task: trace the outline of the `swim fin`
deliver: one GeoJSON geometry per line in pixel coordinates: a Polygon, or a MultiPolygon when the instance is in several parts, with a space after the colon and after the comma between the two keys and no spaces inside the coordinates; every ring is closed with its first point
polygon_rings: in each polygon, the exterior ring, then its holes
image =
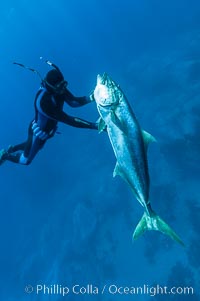
{"type": "Polygon", "coordinates": [[[5,160],[5,154],[8,152],[4,149],[0,150],[0,165],[1,165],[5,162],[6,158],[5,160]]]}

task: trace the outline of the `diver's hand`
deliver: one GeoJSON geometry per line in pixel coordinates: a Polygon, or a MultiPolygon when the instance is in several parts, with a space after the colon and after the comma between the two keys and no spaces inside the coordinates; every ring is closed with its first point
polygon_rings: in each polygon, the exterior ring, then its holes
{"type": "Polygon", "coordinates": [[[92,94],[91,92],[89,96],[90,102],[96,101],[95,100],[93,91],[92,94]]]}
{"type": "Polygon", "coordinates": [[[92,92],[89,96],[85,96],[86,100],[87,105],[88,104],[94,101],[95,99],[94,100],[94,95],[92,92]]]}

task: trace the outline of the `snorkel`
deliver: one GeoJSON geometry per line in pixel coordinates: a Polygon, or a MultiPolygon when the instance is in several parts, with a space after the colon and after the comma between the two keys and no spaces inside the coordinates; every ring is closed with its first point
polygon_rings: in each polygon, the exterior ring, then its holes
{"type": "MultiPolygon", "coordinates": [[[[41,76],[40,72],[33,68],[27,66],[23,64],[17,62],[13,62],[13,64],[17,65],[31,71],[36,74],[40,77],[42,86],[45,87],[45,86],[49,87],[52,91],[53,93],[58,94],[62,94],[62,93],[66,88],[68,84],[69,83],[65,80],[64,79],[58,83],[54,85],[51,85],[46,79],[41,76]]],[[[57,65],[56,65],[49,60],[45,60],[45,63],[49,65],[51,67],[55,69],[62,74],[62,73],[57,65]]],[[[40,59],[42,59],[41,57],[40,59]]]]}

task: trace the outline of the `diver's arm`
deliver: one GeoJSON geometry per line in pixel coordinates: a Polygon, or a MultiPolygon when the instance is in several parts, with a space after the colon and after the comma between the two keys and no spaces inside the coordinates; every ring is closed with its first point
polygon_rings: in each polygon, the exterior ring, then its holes
{"type": "Polygon", "coordinates": [[[74,127],[83,128],[94,129],[98,129],[98,125],[95,123],[90,122],[80,118],[71,116],[66,114],[66,113],[62,111],[63,112],[59,112],[59,114],[57,116],[57,120],[64,123],[74,127]]]}
{"type": "Polygon", "coordinates": [[[37,102],[37,109],[43,114],[47,116],[51,119],[62,122],[69,125],[80,128],[84,128],[97,129],[98,127],[96,123],[93,123],[82,119],[77,117],[73,117],[68,115],[64,112],[55,106],[53,104],[50,100],[49,96],[48,95],[44,95],[46,96],[42,98],[38,104],[37,102]]]}
{"type": "Polygon", "coordinates": [[[94,100],[90,97],[92,96],[87,96],[77,97],[73,95],[70,91],[66,89],[66,91],[64,101],[69,105],[72,107],[79,107],[85,105],[89,103],[94,100]]]}

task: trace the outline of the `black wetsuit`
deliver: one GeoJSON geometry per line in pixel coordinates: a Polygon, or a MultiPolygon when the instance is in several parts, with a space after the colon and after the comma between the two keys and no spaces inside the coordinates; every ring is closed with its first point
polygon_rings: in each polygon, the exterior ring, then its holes
{"type": "Polygon", "coordinates": [[[35,116],[34,120],[30,123],[28,131],[28,138],[26,142],[17,145],[9,148],[7,152],[4,157],[5,159],[13,162],[22,164],[26,165],[30,164],[38,152],[44,145],[47,140],[51,137],[53,137],[57,129],[57,123],[62,122],[71,126],[80,128],[97,129],[96,123],[89,122],[79,118],[70,116],[63,111],[63,106],[65,102],[72,107],[80,107],[92,101],[87,97],[76,97],[72,95],[70,91],[66,89],[65,93],[60,95],[50,93],[45,87],[41,87],[37,93],[35,99],[34,105],[35,109],[35,116]]]}

